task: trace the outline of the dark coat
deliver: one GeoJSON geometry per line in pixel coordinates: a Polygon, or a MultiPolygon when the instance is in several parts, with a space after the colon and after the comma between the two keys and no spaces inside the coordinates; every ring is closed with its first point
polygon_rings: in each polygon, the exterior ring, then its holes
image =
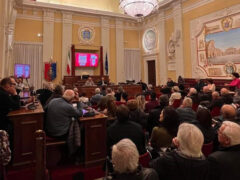
{"type": "Polygon", "coordinates": [[[137,147],[139,154],[143,154],[146,152],[145,145],[145,138],[144,133],[141,126],[138,124],[134,122],[130,121],[124,122],[119,122],[117,119],[107,130],[107,147],[108,155],[112,154],[111,153],[111,147],[115,144],[119,142],[121,140],[125,138],[128,138],[134,142],[137,147]]]}
{"type": "Polygon", "coordinates": [[[135,110],[131,110],[129,114],[129,120],[137,123],[141,125],[143,129],[146,129],[147,125],[147,118],[148,118],[147,114],[140,110],[141,109],[137,109],[135,110]]]}
{"type": "Polygon", "coordinates": [[[9,121],[7,115],[10,111],[15,110],[20,108],[20,97],[18,95],[12,96],[9,95],[5,90],[0,87],[0,129],[7,130],[8,130],[7,128],[10,122],[9,121]]]}
{"type": "Polygon", "coordinates": [[[152,132],[152,130],[154,127],[159,125],[159,120],[161,112],[164,107],[165,106],[160,106],[162,105],[158,106],[151,110],[149,113],[147,125],[147,129],[149,133],[150,136],[152,132]]]}
{"type": "Polygon", "coordinates": [[[196,121],[196,112],[192,110],[193,109],[189,107],[181,108],[181,107],[176,110],[179,116],[179,119],[181,123],[185,122],[192,123],[194,121],[196,121]]]}
{"type": "Polygon", "coordinates": [[[178,151],[171,151],[173,152],[168,152],[164,153],[158,158],[150,162],[150,167],[156,170],[159,176],[159,180],[206,180],[208,175],[208,162],[204,159],[206,158],[190,158],[185,156],[178,151]]]}
{"type": "Polygon", "coordinates": [[[210,167],[210,173],[209,180],[239,180],[240,178],[240,145],[236,145],[234,146],[220,149],[220,150],[215,152],[208,156],[208,159],[210,167]]]}
{"type": "Polygon", "coordinates": [[[113,180],[158,180],[158,176],[155,170],[154,169],[146,168],[139,168],[136,173],[131,173],[115,174],[112,179],[113,180]]]}

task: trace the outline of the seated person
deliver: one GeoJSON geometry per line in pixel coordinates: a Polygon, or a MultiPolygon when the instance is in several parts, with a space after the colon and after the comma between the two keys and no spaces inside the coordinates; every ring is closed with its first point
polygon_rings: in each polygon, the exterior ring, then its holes
{"type": "Polygon", "coordinates": [[[157,106],[159,105],[159,102],[157,101],[156,94],[157,93],[153,92],[151,94],[151,98],[149,102],[145,104],[145,112],[148,113],[157,106]]]}
{"type": "Polygon", "coordinates": [[[45,121],[46,127],[46,133],[51,137],[62,139],[66,139],[68,135],[68,131],[73,117],[77,117],[82,116],[82,111],[79,106],[80,106],[78,103],[78,108],[74,108],[72,104],[70,103],[74,100],[75,95],[73,90],[66,90],[61,98],[56,98],[50,101],[48,105],[47,104],[45,108],[46,110],[46,123],[45,121]]]}
{"type": "Polygon", "coordinates": [[[210,104],[210,108],[212,111],[212,109],[217,107],[220,108],[222,107],[223,103],[223,99],[219,97],[221,96],[219,94],[217,91],[213,91],[215,92],[212,92],[212,100],[210,104]]]}
{"type": "Polygon", "coordinates": [[[196,89],[194,88],[190,88],[188,93],[187,96],[187,97],[191,98],[193,103],[195,104],[199,104],[198,94],[196,89]]]}
{"type": "Polygon", "coordinates": [[[142,80],[140,80],[137,84],[141,85],[142,87],[142,91],[146,91],[148,88],[146,83],[142,82],[142,80]]]}
{"type": "Polygon", "coordinates": [[[16,89],[18,93],[18,94],[22,91],[24,90],[25,86],[25,84],[23,82],[23,78],[22,77],[18,77],[17,79],[16,77],[16,81],[17,85],[16,83],[16,89]]]}
{"type": "Polygon", "coordinates": [[[203,91],[199,93],[198,97],[199,99],[200,104],[201,102],[202,101],[209,101],[209,104],[211,102],[212,98],[212,92],[210,91],[208,86],[204,86],[203,89],[203,91]]]}
{"type": "Polygon", "coordinates": [[[107,88],[106,92],[106,96],[111,96],[115,97],[115,93],[114,92],[111,88],[107,88]]]}
{"type": "Polygon", "coordinates": [[[173,142],[178,149],[170,152],[161,153],[163,154],[156,159],[150,162],[150,167],[156,170],[159,176],[159,179],[164,180],[206,180],[208,175],[208,163],[205,158],[201,151],[204,140],[203,136],[200,130],[194,125],[186,123],[184,123],[179,126],[177,137],[173,139],[173,142]]]}
{"type": "Polygon", "coordinates": [[[176,83],[170,78],[168,78],[167,83],[167,87],[171,87],[170,88],[174,86],[175,86],[176,83]]]}
{"type": "Polygon", "coordinates": [[[145,110],[145,105],[146,103],[145,96],[140,94],[141,95],[137,95],[136,99],[137,103],[139,109],[144,112],[145,110]]]}
{"type": "Polygon", "coordinates": [[[154,127],[151,136],[151,140],[150,138],[151,145],[155,151],[155,152],[164,151],[165,151],[166,148],[171,147],[172,141],[173,138],[176,137],[178,129],[179,123],[180,125],[179,117],[175,109],[171,107],[168,106],[163,109],[160,115],[160,120],[159,118],[160,123],[158,127],[154,127]]]}
{"type": "Polygon", "coordinates": [[[234,106],[227,104],[226,104],[222,106],[221,110],[221,114],[217,120],[224,121],[228,120],[229,121],[235,121],[236,119],[236,110],[234,106]]]}
{"type": "Polygon", "coordinates": [[[205,85],[205,83],[203,82],[204,81],[198,78],[196,80],[196,85],[195,83],[194,87],[199,93],[205,85]]]}
{"type": "Polygon", "coordinates": [[[212,79],[207,79],[207,84],[209,91],[213,92],[217,89],[216,88],[215,84],[214,84],[212,79]]]}
{"type": "Polygon", "coordinates": [[[115,94],[116,101],[120,101],[121,99],[122,94],[125,92],[122,86],[119,86],[115,94]]]}
{"type": "Polygon", "coordinates": [[[103,95],[100,94],[101,92],[100,88],[96,88],[95,91],[95,95],[93,96],[92,97],[90,101],[92,105],[97,105],[103,96],[103,95]]]}
{"type": "Polygon", "coordinates": [[[98,82],[98,85],[101,86],[107,85],[107,81],[105,81],[104,77],[101,77],[101,81],[98,82]]]}
{"type": "Polygon", "coordinates": [[[221,97],[219,98],[221,98],[223,103],[226,104],[232,104],[233,103],[233,99],[232,95],[231,95],[229,90],[225,88],[222,88],[220,91],[221,97]]]}
{"type": "Polygon", "coordinates": [[[40,95],[38,96],[40,97],[38,97],[40,101],[42,106],[44,107],[47,101],[51,96],[53,92],[52,93],[53,87],[51,86],[54,86],[50,83],[45,83],[47,82],[43,83],[43,89],[39,89],[35,92],[40,95]]]}
{"type": "Polygon", "coordinates": [[[169,105],[172,105],[176,99],[181,99],[182,97],[180,91],[179,93],[180,90],[178,86],[173,86],[172,89],[172,93],[169,99],[169,105]]]}
{"type": "Polygon", "coordinates": [[[17,94],[15,86],[16,86],[16,83],[14,79],[9,77],[5,77],[7,78],[3,78],[0,83],[0,129],[3,130],[7,131],[10,136],[10,138],[12,138],[13,130],[12,124],[9,120],[7,116],[7,115],[10,111],[15,110],[20,108],[20,98],[17,94]]]}
{"type": "Polygon", "coordinates": [[[239,74],[237,72],[233,72],[232,75],[232,79],[233,79],[231,83],[229,84],[225,84],[225,86],[234,87],[236,89],[240,89],[240,83],[239,74]]]}
{"type": "Polygon", "coordinates": [[[181,123],[184,122],[194,123],[196,120],[196,113],[197,112],[193,111],[192,106],[192,99],[187,97],[185,97],[183,101],[181,106],[176,110],[179,116],[180,121],[181,123]]]}
{"type": "Polygon", "coordinates": [[[96,86],[91,77],[88,77],[87,81],[85,82],[84,86],[96,86]]]}
{"type": "Polygon", "coordinates": [[[144,133],[141,126],[135,122],[129,121],[129,111],[128,107],[124,105],[119,105],[116,113],[117,119],[107,130],[107,149],[108,155],[110,155],[111,149],[111,147],[122,139],[127,138],[131,139],[136,145],[140,154],[144,154],[146,152],[145,145],[145,138],[144,133]]]}
{"type": "Polygon", "coordinates": [[[56,85],[54,89],[53,88],[53,92],[49,99],[47,100],[46,104],[48,104],[52,99],[62,97],[64,91],[62,86],[60,85],[56,85]]]}
{"type": "Polygon", "coordinates": [[[239,169],[240,165],[240,125],[233,122],[228,121],[224,121],[220,128],[219,127],[218,136],[218,140],[220,144],[221,148],[217,151],[213,153],[208,156],[208,160],[210,167],[210,173],[209,180],[235,180],[240,179],[240,173],[239,169]]]}
{"type": "Polygon", "coordinates": [[[112,155],[112,159],[114,170],[112,180],[158,180],[158,176],[155,170],[148,168],[142,168],[139,164],[139,153],[137,149],[135,144],[129,139],[123,139],[113,146],[112,155]]]}
{"type": "MultiPolygon", "coordinates": [[[[79,98],[79,101],[85,104],[88,104],[89,103],[89,99],[84,91],[83,94],[82,92],[79,98]]],[[[76,95],[76,94],[75,93],[75,95],[76,95]]]]}

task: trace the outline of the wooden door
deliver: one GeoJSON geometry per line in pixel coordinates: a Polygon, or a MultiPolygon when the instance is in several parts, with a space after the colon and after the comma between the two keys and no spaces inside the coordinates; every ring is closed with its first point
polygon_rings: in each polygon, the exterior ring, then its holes
{"type": "Polygon", "coordinates": [[[156,74],[155,65],[155,61],[153,60],[149,61],[147,61],[148,67],[148,84],[153,84],[151,85],[156,86],[156,74]]]}

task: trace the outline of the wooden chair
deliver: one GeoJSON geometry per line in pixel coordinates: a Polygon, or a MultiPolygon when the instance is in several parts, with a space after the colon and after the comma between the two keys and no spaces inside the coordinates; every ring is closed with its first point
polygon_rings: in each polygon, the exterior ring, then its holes
{"type": "Polygon", "coordinates": [[[183,99],[175,99],[172,105],[173,108],[178,109],[176,108],[180,107],[182,100],[183,99]]]}
{"type": "Polygon", "coordinates": [[[149,166],[149,163],[151,159],[151,157],[149,153],[150,152],[146,152],[146,153],[140,156],[139,159],[139,164],[146,168],[150,167],[149,166]]]}
{"type": "Polygon", "coordinates": [[[47,180],[49,179],[49,175],[48,171],[46,167],[46,136],[44,131],[42,130],[38,130],[35,132],[36,144],[36,159],[35,176],[35,180],[47,180]]]}
{"type": "Polygon", "coordinates": [[[214,107],[211,112],[211,116],[214,117],[221,115],[220,114],[220,107],[214,107]]]}
{"type": "Polygon", "coordinates": [[[210,155],[213,151],[213,142],[211,142],[207,144],[203,144],[202,149],[203,154],[207,157],[209,156],[207,155],[210,155]]]}

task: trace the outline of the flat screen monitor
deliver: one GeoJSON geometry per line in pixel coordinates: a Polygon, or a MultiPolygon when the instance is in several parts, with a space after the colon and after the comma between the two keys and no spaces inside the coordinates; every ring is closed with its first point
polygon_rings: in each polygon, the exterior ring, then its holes
{"type": "Polygon", "coordinates": [[[76,52],[75,55],[75,67],[96,67],[98,66],[99,56],[97,53],[84,53],[76,52]]]}
{"type": "Polygon", "coordinates": [[[28,64],[15,64],[14,71],[14,76],[17,77],[30,78],[30,65],[28,64]]]}

